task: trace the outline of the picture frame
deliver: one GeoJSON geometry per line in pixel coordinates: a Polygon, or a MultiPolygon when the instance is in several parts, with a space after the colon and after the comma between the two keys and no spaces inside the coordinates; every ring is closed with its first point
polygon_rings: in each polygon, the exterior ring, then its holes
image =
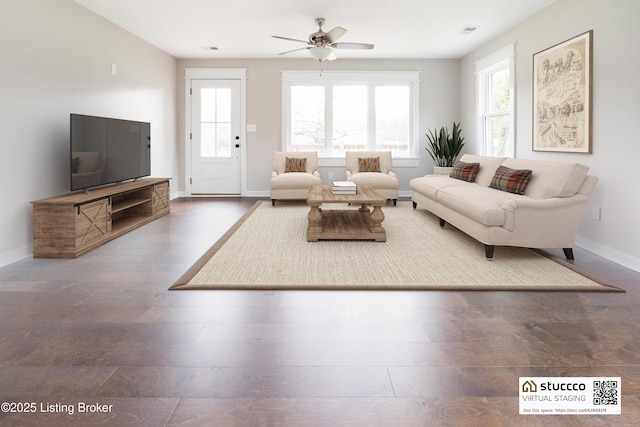
{"type": "Polygon", "coordinates": [[[592,153],[592,49],[593,29],[558,44],[533,54],[533,151],[548,151],[578,153],[592,153]]]}

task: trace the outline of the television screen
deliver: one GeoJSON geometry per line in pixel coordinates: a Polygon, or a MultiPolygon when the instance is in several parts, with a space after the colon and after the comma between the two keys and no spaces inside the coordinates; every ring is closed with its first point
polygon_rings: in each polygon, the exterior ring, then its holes
{"type": "Polygon", "coordinates": [[[150,123],[110,118],[71,114],[70,118],[71,162],[71,191],[81,190],[89,188],[133,179],[150,175],[150,123]]]}

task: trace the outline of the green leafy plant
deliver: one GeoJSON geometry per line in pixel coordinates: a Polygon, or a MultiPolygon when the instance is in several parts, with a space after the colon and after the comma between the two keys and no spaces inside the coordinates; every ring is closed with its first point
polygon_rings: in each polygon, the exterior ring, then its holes
{"type": "Polygon", "coordinates": [[[454,122],[451,134],[447,127],[443,127],[438,131],[436,127],[434,132],[430,128],[427,134],[428,142],[426,149],[429,154],[434,161],[436,166],[445,167],[449,167],[453,166],[464,144],[464,137],[461,137],[461,131],[460,124],[454,122]]]}

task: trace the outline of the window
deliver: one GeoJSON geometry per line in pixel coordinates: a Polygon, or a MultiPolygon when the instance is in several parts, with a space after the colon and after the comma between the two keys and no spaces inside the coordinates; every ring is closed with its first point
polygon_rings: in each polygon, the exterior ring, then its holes
{"type": "Polygon", "coordinates": [[[513,157],[515,152],[514,131],[514,95],[515,67],[515,46],[513,44],[477,62],[476,66],[478,97],[477,109],[478,113],[477,126],[478,141],[482,154],[490,156],[513,157]]]}
{"type": "Polygon", "coordinates": [[[329,72],[283,71],[283,151],[317,151],[321,158],[341,158],[348,151],[382,150],[391,151],[394,158],[416,158],[418,143],[418,72],[329,72]]]}

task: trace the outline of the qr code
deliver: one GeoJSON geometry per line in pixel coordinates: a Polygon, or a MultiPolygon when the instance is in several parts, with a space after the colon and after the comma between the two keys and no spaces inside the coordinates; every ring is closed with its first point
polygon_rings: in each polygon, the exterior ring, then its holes
{"type": "Polygon", "coordinates": [[[618,405],[618,381],[594,381],[593,384],[594,389],[593,404],[596,405],[618,405]]]}

